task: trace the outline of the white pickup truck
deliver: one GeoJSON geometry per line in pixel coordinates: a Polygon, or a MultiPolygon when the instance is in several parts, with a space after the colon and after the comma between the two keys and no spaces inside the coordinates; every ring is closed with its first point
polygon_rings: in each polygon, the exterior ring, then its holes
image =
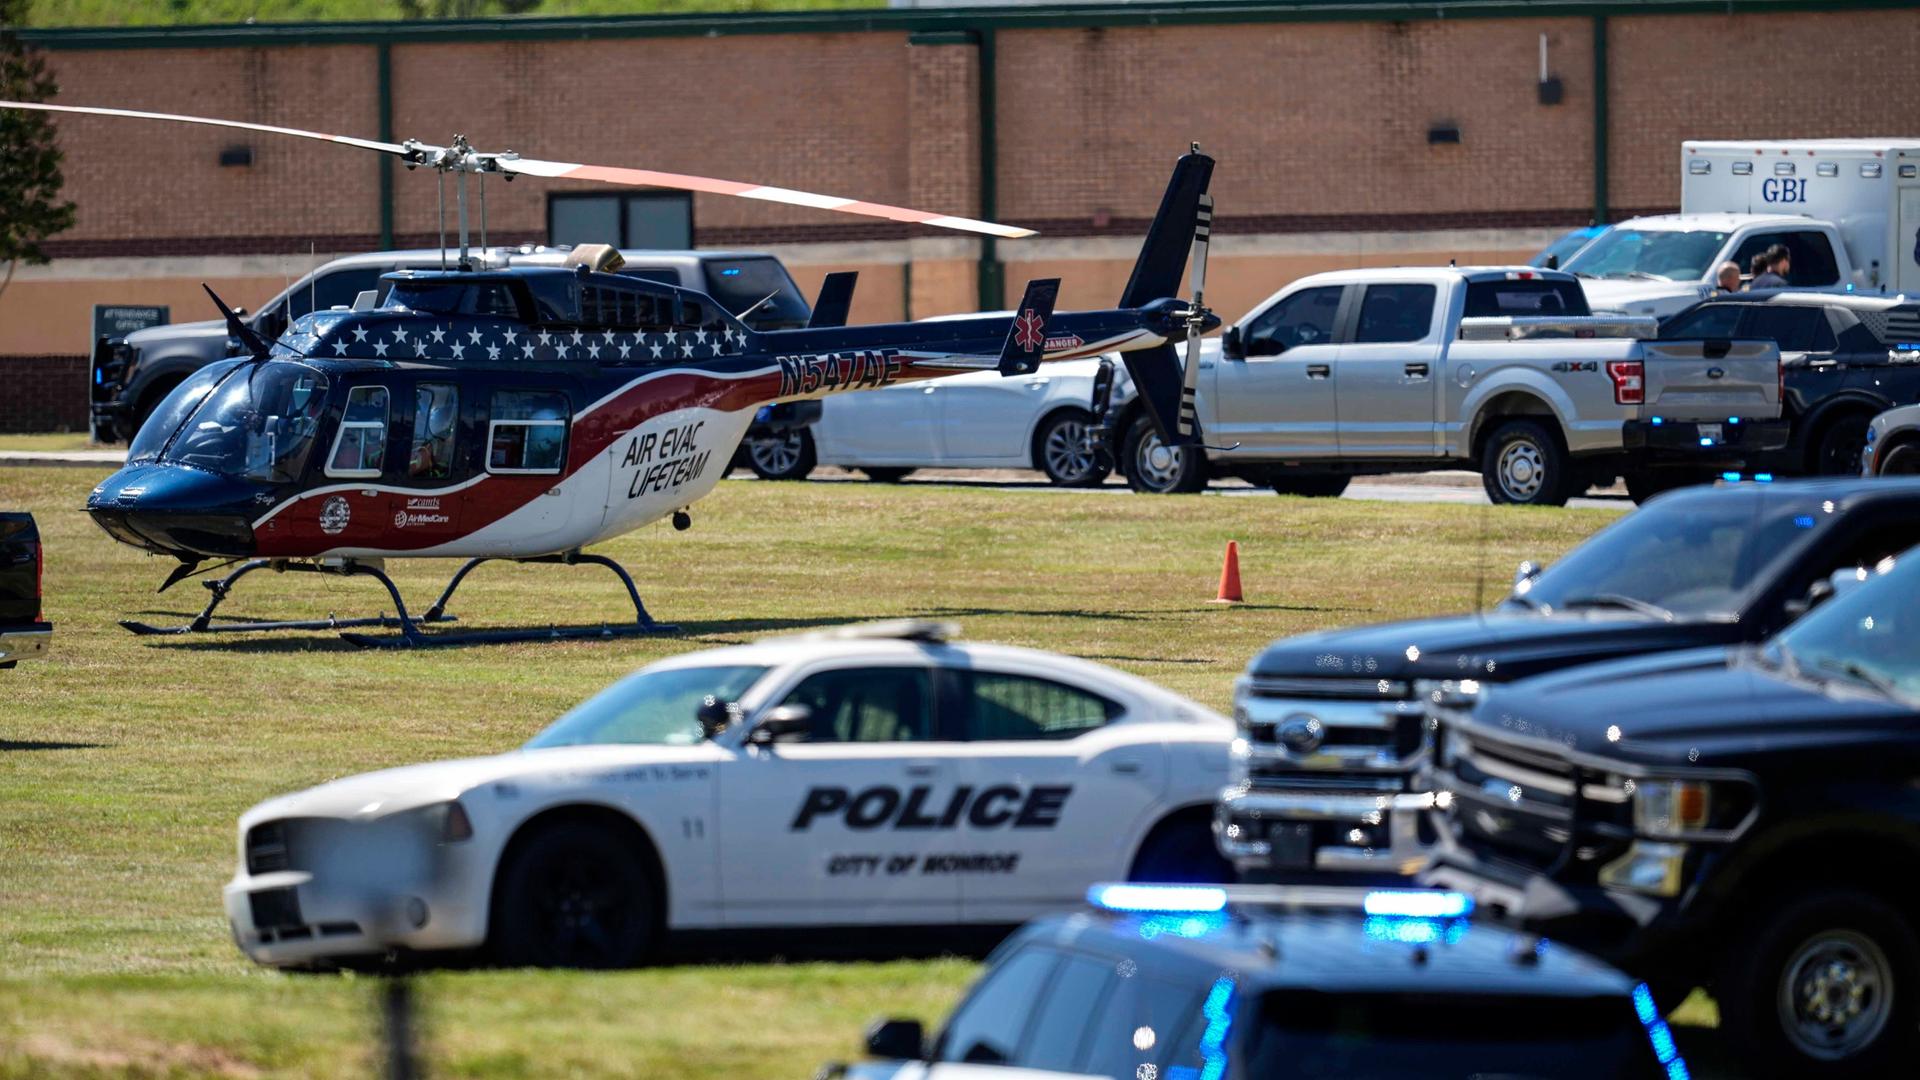
{"type": "Polygon", "coordinates": [[[1593,317],[1577,280],[1566,273],[1522,267],[1341,270],[1302,278],[1276,293],[1217,338],[1202,341],[1197,389],[1202,452],[1189,452],[1164,445],[1137,401],[1106,410],[1103,435],[1135,491],[1166,493],[1200,490],[1211,476],[1233,475],[1287,494],[1338,496],[1353,475],[1476,466],[1493,502],[1552,505],[1623,476],[1636,499],[1745,464],[1748,456],[1785,445],[1789,426],[1780,419],[1780,353],[1771,341],[1656,341],[1653,320],[1593,317]]]}
{"type": "Polygon", "coordinates": [[[1920,292],[1920,140],[1689,141],[1682,144],[1681,213],[1623,220],[1560,266],[1580,276],[1594,310],[1665,318],[1713,293],[1718,267],[1731,260],[1747,275],[1752,257],[1778,244],[1790,251],[1789,285],[1795,288],[1880,292],[1920,292]]]}

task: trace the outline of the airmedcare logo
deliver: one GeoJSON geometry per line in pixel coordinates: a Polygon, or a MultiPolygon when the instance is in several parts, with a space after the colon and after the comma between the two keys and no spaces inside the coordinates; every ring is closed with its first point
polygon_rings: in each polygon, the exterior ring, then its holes
{"type": "Polygon", "coordinates": [[[336,495],[329,498],[323,503],[318,519],[321,530],[328,535],[337,535],[346,529],[351,520],[351,508],[345,496],[336,495]]]}

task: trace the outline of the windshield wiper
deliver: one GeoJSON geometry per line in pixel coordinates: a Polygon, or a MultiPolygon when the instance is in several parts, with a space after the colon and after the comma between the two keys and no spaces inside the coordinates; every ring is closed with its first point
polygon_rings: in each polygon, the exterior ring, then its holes
{"type": "Polygon", "coordinates": [[[1855,681],[1865,684],[1889,697],[1899,697],[1898,691],[1895,683],[1884,675],[1866,667],[1857,661],[1832,658],[1823,658],[1817,662],[1817,667],[1824,671],[1835,672],[1855,681]]]}
{"type": "Polygon", "coordinates": [[[1562,609],[1605,607],[1622,608],[1665,621],[1674,621],[1675,615],[1666,608],[1643,600],[1617,593],[1604,593],[1572,598],[1559,605],[1562,609]]]}

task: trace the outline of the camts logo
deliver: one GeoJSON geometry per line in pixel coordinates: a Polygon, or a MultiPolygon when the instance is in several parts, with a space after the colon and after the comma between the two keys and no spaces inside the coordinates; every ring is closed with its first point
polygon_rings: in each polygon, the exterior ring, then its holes
{"type": "Polygon", "coordinates": [[[809,788],[790,826],[790,831],[807,831],[817,819],[841,818],[848,828],[856,830],[950,830],[963,827],[977,828],[1050,829],[1056,826],[1072,789],[1070,785],[1038,785],[1024,791],[1012,785],[993,785],[978,790],[965,784],[942,796],[926,785],[903,790],[882,784],[855,793],[836,785],[809,788]]]}
{"type": "Polygon", "coordinates": [[[344,496],[336,495],[329,498],[323,503],[318,520],[321,530],[328,535],[337,535],[346,529],[351,519],[351,506],[344,496]]]}

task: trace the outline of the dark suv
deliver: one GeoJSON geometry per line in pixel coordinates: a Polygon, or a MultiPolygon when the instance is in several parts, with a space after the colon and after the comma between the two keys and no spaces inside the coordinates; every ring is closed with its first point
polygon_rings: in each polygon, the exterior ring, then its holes
{"type": "Polygon", "coordinates": [[[1492,689],[1472,709],[1442,710],[1430,773],[1443,839],[1428,881],[1467,891],[1532,930],[1579,942],[1650,982],[1662,1003],[1677,1002],[1694,985],[1713,991],[1728,1040],[1755,1073],[1796,1077],[1911,1075],[1920,1044],[1920,913],[1913,898],[1920,871],[1920,548],[1883,561],[1814,612],[1760,646],[1690,651],[1584,667],[1492,689]]]}
{"type": "Polygon", "coordinates": [[[1469,919],[1471,904],[1465,896],[1436,892],[1122,886],[1095,887],[1091,913],[1043,918],[1015,933],[990,957],[985,971],[929,1046],[917,1020],[886,1020],[869,1032],[868,1051],[882,1060],[838,1069],[846,1077],[991,1077],[999,1066],[1086,1077],[1232,1080],[1236,1078],[1555,1077],[1684,1076],[1686,1066],[1646,991],[1619,972],[1572,949],[1469,919]]]}
{"type": "Polygon", "coordinates": [[[1782,416],[1791,422],[1790,440],[1785,449],[1757,454],[1751,467],[1784,475],[1860,476],[1869,422],[1880,412],[1899,405],[1920,402],[1920,367],[1895,352],[1912,350],[1920,339],[1920,302],[1909,298],[1779,290],[1714,296],[1662,322],[1662,339],[1734,338],[1775,340],[1782,356],[1782,416]]]}

